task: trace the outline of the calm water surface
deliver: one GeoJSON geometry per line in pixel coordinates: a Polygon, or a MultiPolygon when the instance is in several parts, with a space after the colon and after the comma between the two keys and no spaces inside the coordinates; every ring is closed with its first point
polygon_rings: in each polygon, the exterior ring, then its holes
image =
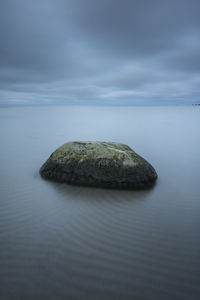
{"type": "Polygon", "coordinates": [[[151,300],[179,299],[195,300],[200,299],[200,151],[200,107],[55,107],[0,108],[0,270],[0,300],[80,300],[85,299],[90,300],[125,300],[132,299],[151,300]],[[121,191],[79,187],[45,181],[40,178],[38,171],[40,167],[53,151],[65,142],[75,140],[89,140],[114,141],[127,144],[151,163],[157,171],[159,177],[155,187],[147,191],[121,191]]]}

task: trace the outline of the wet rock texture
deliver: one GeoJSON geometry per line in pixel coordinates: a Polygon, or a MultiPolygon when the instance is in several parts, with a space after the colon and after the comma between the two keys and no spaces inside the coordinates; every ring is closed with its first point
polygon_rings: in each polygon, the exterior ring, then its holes
{"type": "Polygon", "coordinates": [[[126,189],[138,189],[151,187],[157,178],[157,174],[154,168],[144,159],[132,150],[129,146],[122,144],[111,142],[82,142],[77,141],[75,142],[69,142],[63,145],[53,152],[49,158],[40,169],[41,176],[48,179],[60,182],[65,182],[71,184],[85,185],[90,186],[126,189]]]}

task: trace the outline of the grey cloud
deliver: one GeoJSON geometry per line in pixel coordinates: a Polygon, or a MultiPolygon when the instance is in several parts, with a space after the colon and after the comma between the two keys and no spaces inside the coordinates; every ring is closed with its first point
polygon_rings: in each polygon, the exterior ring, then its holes
{"type": "Polygon", "coordinates": [[[199,41],[200,19],[200,1],[196,0],[122,0],[33,0],[0,0],[0,103],[8,102],[49,103],[114,103],[146,102],[179,101],[199,102],[199,60],[200,46],[199,41]]]}
{"type": "Polygon", "coordinates": [[[71,18],[70,19],[74,26],[78,34],[89,37],[89,42],[93,45],[97,45],[105,51],[112,51],[111,55],[117,55],[122,54],[130,56],[135,55],[141,56],[156,53],[167,48],[172,47],[177,38],[177,35],[185,34],[185,30],[193,30],[200,26],[200,17],[199,19],[200,3],[198,0],[154,0],[150,1],[142,0],[138,1],[130,0],[120,1],[122,0],[107,0],[97,1],[89,0],[83,1],[79,0],[75,1],[67,1],[66,11],[72,12],[65,15],[71,18]]]}
{"type": "Polygon", "coordinates": [[[171,55],[166,59],[166,63],[169,69],[177,69],[181,71],[188,72],[196,72],[200,73],[200,47],[196,48],[192,48],[194,49],[176,51],[175,53],[171,55]]]}
{"type": "Polygon", "coordinates": [[[23,69],[33,73],[29,75],[36,78],[42,74],[47,77],[54,73],[58,75],[62,74],[63,52],[67,53],[67,39],[65,42],[65,37],[68,33],[66,27],[65,32],[62,29],[65,25],[59,17],[55,10],[56,6],[54,1],[29,1],[21,0],[15,1],[5,0],[1,0],[0,19],[0,34],[1,38],[0,59],[0,66],[10,68],[11,71],[17,68],[22,74],[23,69]]]}

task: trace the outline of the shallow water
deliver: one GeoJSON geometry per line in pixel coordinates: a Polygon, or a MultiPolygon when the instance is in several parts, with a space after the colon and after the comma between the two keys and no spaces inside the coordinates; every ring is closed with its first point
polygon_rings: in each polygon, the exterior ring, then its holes
{"type": "Polygon", "coordinates": [[[200,111],[199,107],[44,107],[21,107],[0,109],[0,237],[0,300],[32,300],[115,299],[150,299],[155,300],[166,299],[195,300],[200,299],[200,217],[200,180],[200,111]],[[38,170],[43,163],[57,147],[70,140],[90,140],[113,141],[127,144],[151,163],[157,171],[159,177],[155,187],[151,190],[139,191],[121,191],[72,186],[45,181],[39,175],[38,170]]]}

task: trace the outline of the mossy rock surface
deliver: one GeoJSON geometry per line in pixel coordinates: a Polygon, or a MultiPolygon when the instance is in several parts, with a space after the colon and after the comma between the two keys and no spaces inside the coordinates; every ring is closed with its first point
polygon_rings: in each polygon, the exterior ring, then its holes
{"type": "Polygon", "coordinates": [[[132,150],[129,146],[122,144],[111,142],[76,142],[69,142],[63,145],[53,152],[49,158],[40,169],[41,176],[47,179],[74,184],[93,186],[100,187],[134,189],[146,188],[152,186],[157,178],[156,170],[144,159],[132,150]]]}

